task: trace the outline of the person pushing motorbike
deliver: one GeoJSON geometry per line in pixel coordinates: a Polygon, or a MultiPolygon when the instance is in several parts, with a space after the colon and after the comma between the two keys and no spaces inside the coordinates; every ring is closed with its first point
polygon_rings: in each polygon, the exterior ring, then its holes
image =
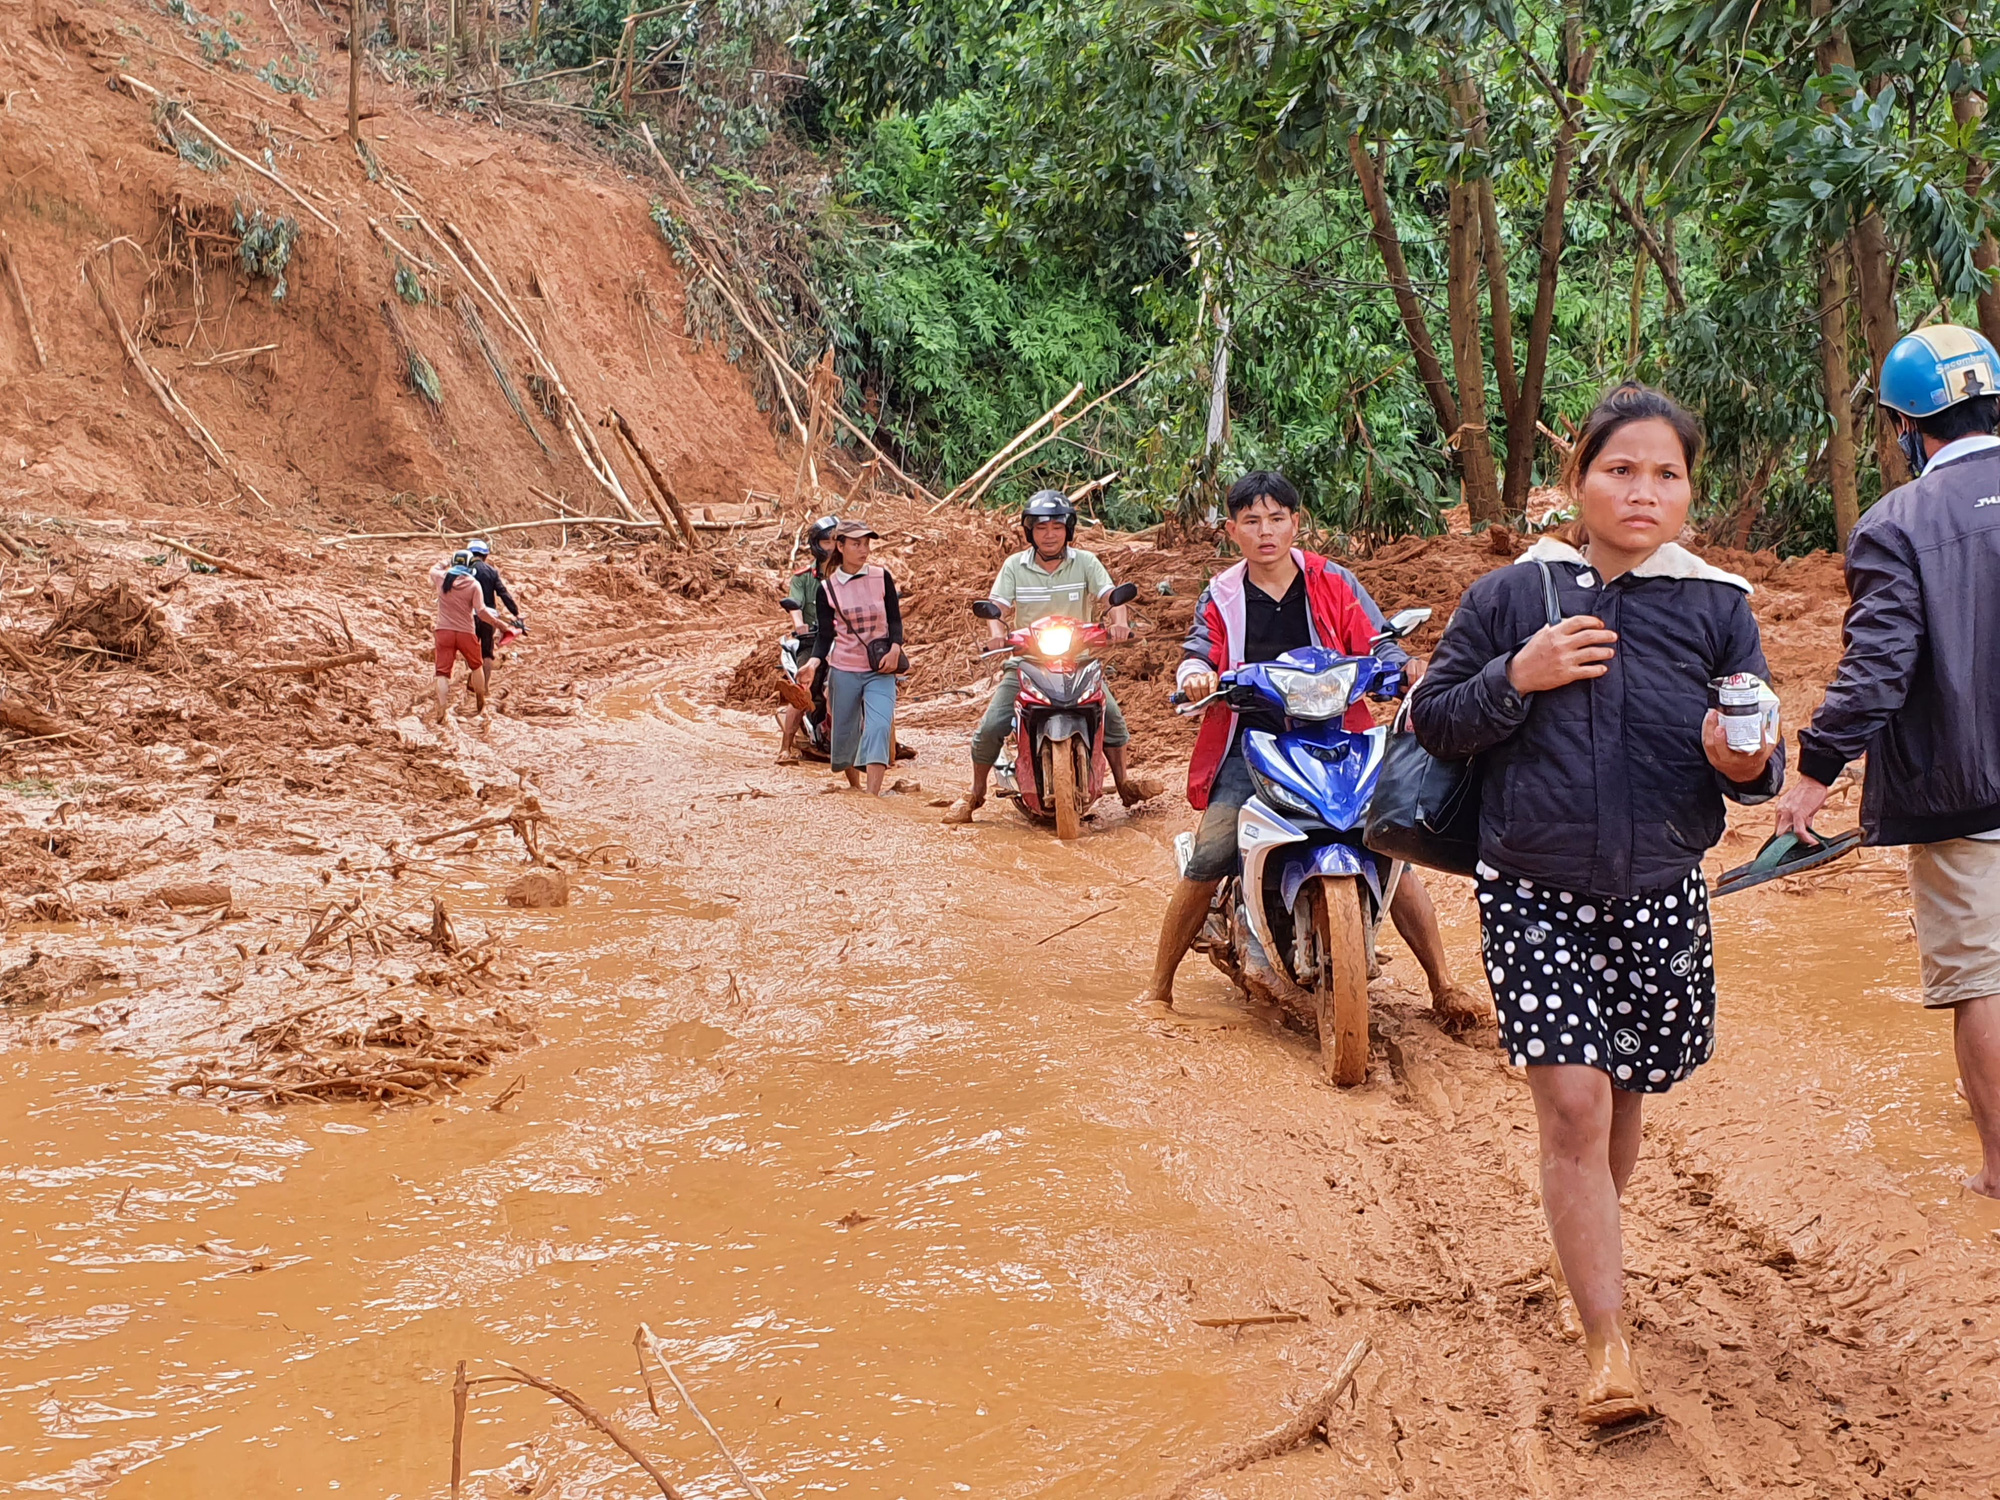
{"type": "MultiPolygon", "coordinates": [[[[1115,586],[1097,555],[1073,546],[1078,514],[1066,495],[1054,489],[1033,494],[1021,514],[1022,529],[1030,545],[1003,562],[990,593],[1003,617],[987,621],[993,646],[1004,644],[1008,630],[1002,619],[1012,615],[1016,629],[1029,627],[1041,619],[1057,615],[1091,624],[1097,605],[1115,586]]],[[[943,817],[946,824],[968,824],[986,799],[989,778],[1013,725],[1020,684],[1018,668],[1010,662],[1005,668],[971,743],[973,778],[969,795],[955,802],[943,817]]],[[[1104,697],[1103,752],[1124,805],[1132,806],[1159,795],[1165,788],[1155,780],[1130,775],[1126,751],[1130,735],[1120,709],[1107,686],[1104,697]]],[[[1113,641],[1129,639],[1130,630],[1124,606],[1108,609],[1105,621],[1113,641]]]]}
{"type": "MultiPolygon", "coordinates": [[[[1179,692],[1191,703],[1215,693],[1219,674],[1248,662],[1272,662],[1289,650],[1315,645],[1351,654],[1367,654],[1386,619],[1355,575],[1331,560],[1296,547],[1302,501],[1292,483],[1273,471],[1252,471],[1233,483],[1226,496],[1227,532],[1243,559],[1216,575],[1200,597],[1177,676],[1179,692]]],[[[1242,725],[1233,711],[1219,703],[1206,711],[1190,763],[1187,792],[1191,806],[1203,812],[1192,855],[1164,916],[1152,981],[1139,1000],[1172,1009],[1174,972],[1206,921],[1217,885],[1235,866],[1238,856],[1238,814],[1254,790],[1242,745],[1242,725]]],[[[1397,883],[1389,915],[1426,974],[1436,1021],[1448,1030],[1461,1030],[1485,1020],[1489,1010],[1452,978],[1432,901],[1413,867],[1397,883]]],[[[1365,705],[1355,705],[1353,728],[1364,729],[1372,722],[1365,705]]],[[[1422,663],[1412,661],[1406,670],[1412,684],[1422,676],[1422,663]]],[[[1401,647],[1389,647],[1384,656],[1401,661],[1401,647]]]]}
{"type": "MultiPolygon", "coordinates": [[[[810,557],[795,569],[784,598],[784,607],[794,616],[795,638],[810,645],[818,631],[817,602],[819,583],[826,567],[831,539],[841,523],[838,516],[826,515],[813,522],[806,535],[810,557]]],[[[799,758],[795,740],[809,712],[822,720],[826,711],[824,674],[814,674],[809,689],[789,680],[780,685],[780,696],[786,701],[778,763],[794,764],[799,758]]]]}

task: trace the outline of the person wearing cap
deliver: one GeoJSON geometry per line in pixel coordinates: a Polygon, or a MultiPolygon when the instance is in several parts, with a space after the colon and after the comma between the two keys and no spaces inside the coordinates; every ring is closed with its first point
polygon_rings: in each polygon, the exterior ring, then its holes
{"type": "Polygon", "coordinates": [[[824,666],[831,673],[827,688],[831,719],[830,758],[834,770],[844,773],[850,786],[860,787],[864,770],[868,793],[879,796],[892,751],[892,729],[898,674],[907,669],[900,604],[894,581],[887,570],[867,563],[872,543],[880,535],[864,521],[842,521],[832,532],[832,556],[816,593],[817,630],[810,658],[800,668],[800,681],[810,688],[824,666]]]}
{"type": "Polygon", "coordinates": [[[474,697],[476,716],[485,713],[487,688],[482,649],[475,625],[482,620],[497,628],[504,624],[485,603],[469,551],[461,550],[429,572],[435,598],[434,660],[437,708],[436,721],[441,725],[448,721],[452,674],[456,660],[463,656],[469,669],[468,682],[474,697]]]}
{"type": "MultiPolygon", "coordinates": [[[[817,602],[821,579],[829,564],[831,538],[841,523],[837,516],[825,515],[814,522],[805,534],[810,556],[794,572],[785,597],[785,607],[794,615],[795,633],[802,644],[817,637],[819,619],[817,602]]],[[[825,677],[817,674],[811,681],[806,704],[786,700],[778,762],[785,764],[797,762],[796,737],[808,711],[823,712],[825,705],[825,677]]],[[[781,694],[794,688],[791,683],[781,684],[781,694]]]]}
{"type": "MultiPolygon", "coordinates": [[[[1021,524],[1029,546],[1005,559],[989,595],[1018,630],[1054,614],[1091,624],[1099,602],[1114,589],[1108,572],[1095,554],[1072,546],[1078,514],[1067,496],[1059,490],[1042,490],[1031,497],[1021,513],[1021,524]]],[[[1018,666],[1007,663],[970,745],[973,775],[969,796],[953,803],[942,820],[948,824],[968,824],[985,800],[990,774],[1013,727],[1019,688],[1018,666]]],[[[1107,685],[1104,695],[1103,751],[1122,801],[1129,807],[1159,795],[1165,788],[1153,779],[1131,776],[1125,751],[1131,737],[1121,710],[1107,685]]],[[[1107,610],[1105,621],[1113,642],[1130,638],[1126,610],[1121,606],[1107,610]]],[[[998,619],[988,621],[992,646],[1004,644],[1007,629],[998,619]]]]}
{"type": "Polygon", "coordinates": [[[491,546],[484,538],[474,538],[464,549],[470,558],[473,575],[481,588],[485,605],[490,609],[498,602],[504,604],[513,621],[503,634],[497,633],[493,625],[482,619],[475,619],[476,633],[481,647],[483,668],[490,688],[491,674],[497,660],[497,649],[527,628],[520,609],[490,557],[491,546]]]}
{"type": "Polygon", "coordinates": [[[1879,500],[1852,528],[1844,560],[1850,603],[1844,622],[1845,651],[1823,703],[1799,738],[1798,775],[1776,804],[1778,830],[1816,843],[1809,824],[1847,764],[1866,755],[1860,815],[1866,844],[1911,846],[1908,866],[1925,1006],[1952,1011],[1959,1073],[1983,1150],[1983,1163],[1965,1183],[1973,1192],[2000,1199],[2000,668],[2000,385],[2000,354],[1979,332],[1953,325],[1932,325],[1900,339],[1884,361],[1878,398],[1916,477],[1879,500]]]}

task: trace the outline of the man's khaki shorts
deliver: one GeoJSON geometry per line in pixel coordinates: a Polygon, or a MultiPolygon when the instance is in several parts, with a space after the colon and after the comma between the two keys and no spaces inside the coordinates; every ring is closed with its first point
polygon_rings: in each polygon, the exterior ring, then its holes
{"type": "Polygon", "coordinates": [[[1949,1007],[1977,998],[2000,996],[2000,841],[1964,838],[1910,847],[1909,872],[1926,1007],[1949,1007]]]}

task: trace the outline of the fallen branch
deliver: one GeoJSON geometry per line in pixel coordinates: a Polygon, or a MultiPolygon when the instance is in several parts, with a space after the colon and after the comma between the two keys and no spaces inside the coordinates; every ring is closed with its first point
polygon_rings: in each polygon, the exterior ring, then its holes
{"type": "Polygon", "coordinates": [[[19,667],[37,679],[46,679],[48,674],[45,670],[25,656],[21,651],[5,638],[4,634],[0,634],[0,650],[19,667]]]}
{"type": "Polygon", "coordinates": [[[464,1399],[472,1387],[491,1384],[516,1384],[529,1386],[554,1397],[570,1407],[588,1424],[608,1438],[647,1473],[667,1500],[683,1500],[682,1494],[651,1460],[647,1458],[616,1424],[567,1388],[510,1364],[505,1364],[511,1374],[464,1378],[460,1367],[463,1392],[458,1384],[454,1385],[455,1411],[459,1413],[454,1429],[454,1475],[460,1470],[456,1456],[461,1449],[464,1399]]]}
{"type": "MultiPolygon", "coordinates": [[[[458,540],[506,532],[548,527],[559,527],[567,523],[563,519],[500,524],[461,532],[423,531],[365,534],[354,534],[328,539],[328,545],[339,546],[359,541],[442,540],[458,540]]],[[[569,518],[570,523],[585,519],[611,526],[635,526],[656,527],[658,522],[629,523],[608,518],[589,517],[585,518],[569,518]]]]}
{"type": "MultiPolygon", "coordinates": [[[[677,1372],[665,1356],[661,1341],[643,1321],[635,1334],[635,1343],[654,1356],[684,1402],[703,1428],[716,1448],[754,1500],[767,1500],[762,1491],[744,1470],[720,1435],[698,1406],[677,1372]]],[[[647,1393],[656,1415],[658,1411],[650,1380],[646,1380],[647,1393]]],[[[644,1374],[643,1358],[641,1365],[644,1374]]]]}
{"type": "Polygon", "coordinates": [[[1327,1386],[1305,1404],[1289,1421],[1249,1442],[1226,1450],[1184,1478],[1169,1492],[1165,1500],[1187,1500],[1205,1481],[1284,1454],[1308,1439],[1329,1420],[1336,1401],[1349,1384],[1372,1345],[1365,1335],[1350,1349],[1327,1386]]]}
{"type": "Polygon", "coordinates": [[[1017,449],[1044,426],[1056,421],[1059,431],[1061,413],[1083,393],[1084,385],[1079,381],[1062,399],[1022,430],[942,499],[940,503],[948,503],[971,493],[975,495],[1017,449]]]}
{"type": "Polygon", "coordinates": [[[523,826],[549,820],[534,798],[526,798],[512,810],[414,840],[415,845],[424,846],[463,834],[483,831],[502,826],[513,826],[524,842],[532,842],[522,830],[523,826]]]}
{"type": "Polygon", "coordinates": [[[47,358],[44,344],[35,320],[33,310],[18,272],[11,245],[4,233],[0,233],[0,263],[4,265],[11,287],[22,313],[39,367],[46,368],[47,358]]]}
{"type": "Polygon", "coordinates": [[[127,327],[113,299],[96,271],[94,253],[84,261],[83,271],[130,361],[139,372],[161,405],[212,462],[237,484],[270,510],[271,504],[236,468],[226,452],[175,392],[170,382],[149,364],[127,327]]]}
{"type": "Polygon", "coordinates": [[[1036,942],[1036,946],[1041,946],[1098,918],[1117,910],[1117,906],[1110,906],[1094,912],[1051,933],[1036,942]]]}
{"type": "Polygon", "coordinates": [[[374,648],[362,648],[354,651],[316,659],[253,664],[242,668],[243,673],[256,674],[312,675],[350,665],[378,662],[379,658],[374,648]]]}
{"type": "MultiPolygon", "coordinates": [[[[339,226],[278,174],[231,146],[202,121],[183,103],[173,101],[176,113],[205,136],[222,151],[265,178],[303,207],[338,237],[341,233],[339,226]]],[[[127,74],[118,74],[118,80],[134,90],[155,100],[163,97],[160,91],[127,74]]]]}
{"type": "Polygon", "coordinates": [[[249,579],[264,581],[268,575],[254,569],[207,553],[188,545],[163,536],[148,534],[148,540],[164,546],[213,568],[249,579]]]}
{"type": "Polygon", "coordinates": [[[701,544],[670,481],[655,463],[649,452],[642,445],[627,419],[616,408],[611,408],[608,415],[658,494],[648,496],[663,525],[669,521],[668,510],[672,512],[672,521],[678,525],[690,550],[701,550],[701,544]]]}
{"type": "MultiPolygon", "coordinates": [[[[792,368],[765,339],[752,318],[718,272],[707,264],[705,258],[696,253],[695,259],[737,315],[738,320],[768,358],[774,374],[779,377],[779,389],[802,441],[806,435],[806,425],[799,415],[783,382],[788,378],[803,393],[809,389],[809,382],[792,368]]],[[[853,423],[839,407],[835,406],[831,413],[835,421],[859,442],[918,498],[936,498],[929,489],[906,473],[866,434],[853,423]]],[[[692,213],[694,205],[679,176],[661,153],[646,123],[641,121],[641,132],[654,158],[692,213]]]]}
{"type": "Polygon", "coordinates": [[[1309,1321],[1305,1314],[1294,1311],[1281,1311],[1272,1313],[1210,1318],[1197,1318],[1192,1321],[1198,1326],[1210,1328],[1235,1328],[1305,1322],[1309,1321]]]}

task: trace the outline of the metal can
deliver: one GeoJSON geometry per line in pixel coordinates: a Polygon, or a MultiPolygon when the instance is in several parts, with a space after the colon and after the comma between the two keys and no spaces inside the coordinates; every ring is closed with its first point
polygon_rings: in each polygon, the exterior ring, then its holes
{"type": "Polygon", "coordinates": [[[1760,678],[1751,673],[1738,673],[1710,681],[1710,686],[1722,719],[1726,742],[1731,751],[1754,752],[1762,748],[1764,736],[1764,715],[1762,700],[1767,690],[1760,678]]]}

